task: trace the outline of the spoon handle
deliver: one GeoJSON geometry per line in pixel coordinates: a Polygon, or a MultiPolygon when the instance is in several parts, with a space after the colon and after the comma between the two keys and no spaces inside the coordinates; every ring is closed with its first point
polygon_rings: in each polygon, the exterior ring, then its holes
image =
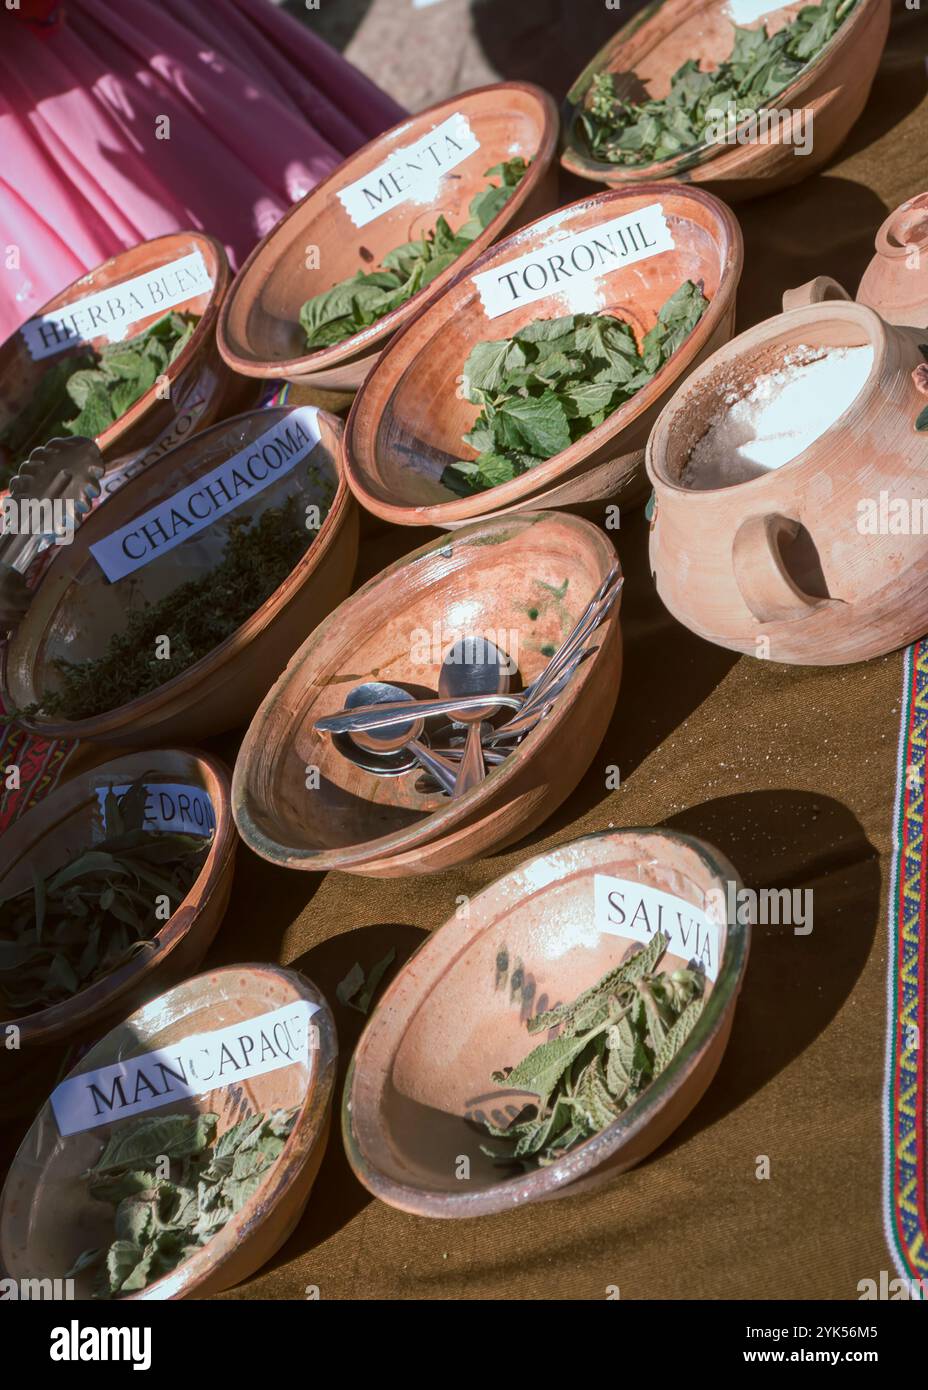
{"type": "Polygon", "coordinates": [[[454,797],[457,779],[456,773],[450,769],[440,757],[433,755],[430,749],[423,743],[417,740],[412,740],[407,747],[422,768],[430,773],[442,788],[454,797]]]}
{"type": "Polygon", "coordinates": [[[517,711],[522,707],[524,697],[520,695],[495,694],[428,700],[416,700],[388,705],[370,705],[340,714],[323,717],[313,724],[317,731],[332,733],[355,732],[399,726],[412,720],[453,713],[458,710],[492,710],[501,705],[517,711]]]}
{"type": "Polygon", "coordinates": [[[486,768],[482,749],[483,723],[474,722],[469,725],[465,745],[464,753],[456,779],[453,797],[458,798],[470,790],[486,777],[486,768]]]}

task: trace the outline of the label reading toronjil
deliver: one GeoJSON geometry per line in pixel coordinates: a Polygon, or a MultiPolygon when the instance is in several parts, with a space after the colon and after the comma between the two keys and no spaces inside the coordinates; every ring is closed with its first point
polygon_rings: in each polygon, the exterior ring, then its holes
{"type": "Polygon", "coordinates": [[[434,198],[444,175],[479,149],[480,145],[466,117],[460,113],[456,113],[420,139],[396,150],[366,175],[338,192],[338,197],[355,226],[360,228],[407,201],[428,202],[434,198]]]}
{"type": "Polygon", "coordinates": [[[66,1079],[56,1087],[49,1098],[60,1133],[63,1137],[238,1083],[293,1064],[308,1062],[310,1047],[310,1019],[320,1006],[305,1000],[297,1000],[288,1005],[218,1030],[189,1035],[178,1043],[66,1079]]]}
{"type": "Polygon", "coordinates": [[[77,344],[103,336],[111,343],[125,338],[130,326],[145,317],[168,312],[172,308],[211,290],[213,283],[201,254],[198,250],[145,273],[91,294],[25,323],[20,329],[33,360],[40,360],[77,344]]]}
{"type": "Polygon", "coordinates": [[[596,282],[602,277],[633,263],[674,248],[674,242],[660,203],[654,204],[580,232],[561,237],[555,235],[543,246],[472,277],[487,317],[496,318],[518,307],[555,295],[565,295],[573,312],[595,311],[601,307],[596,298],[596,282]]]}
{"type": "Polygon", "coordinates": [[[719,965],[719,926],[692,903],[644,884],[597,873],[594,877],[594,910],[596,927],[600,932],[623,937],[647,945],[658,931],[663,931],[669,938],[668,952],[687,961],[693,960],[704,969],[707,978],[714,981],[717,977],[719,965]]]}
{"type": "Polygon", "coordinates": [[[316,407],[306,406],[296,409],[218,467],[88,548],[111,583],[141,568],[204,529],[288,473],[311,452],[320,439],[316,407]]]}

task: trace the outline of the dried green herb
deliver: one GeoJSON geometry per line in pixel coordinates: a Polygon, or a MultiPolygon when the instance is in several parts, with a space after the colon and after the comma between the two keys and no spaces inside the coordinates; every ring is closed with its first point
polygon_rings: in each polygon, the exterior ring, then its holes
{"type": "Polygon", "coordinates": [[[306,335],[307,349],[314,350],[333,345],[361,331],[407,301],[449,267],[480,234],[500,211],[529,167],[522,158],[513,158],[486,171],[486,178],[500,177],[500,184],[490,185],[475,195],[469,206],[469,219],[454,233],[443,216],[439,217],[434,229],[423,238],[411,241],[394,249],[383,258],[381,270],[360,272],[307,301],[301,309],[299,318],[306,335]]]}
{"type": "Polygon", "coordinates": [[[27,1013],[59,1003],[115,969],[149,946],[167,918],[156,916],[156,898],[164,895],[173,913],[185,897],[199,873],[210,843],[208,837],[144,828],[147,791],[142,779],[117,796],[111,787],[104,802],[104,837],[43,878],[33,866],[33,885],[0,902],[0,1008],[5,1016],[27,1013]]]}
{"type": "Polygon", "coordinates": [[[88,351],[61,358],[45,371],[29,401],[0,433],[0,446],[8,452],[11,462],[0,481],[5,482],[34,449],[54,438],[71,435],[95,438],[116,421],[143,395],[180,355],[193,334],[199,316],[170,312],[134,338],[106,344],[100,352],[88,351]]]}
{"type": "Polygon", "coordinates": [[[468,496],[514,478],[565,449],[603,421],[652,379],[697,324],[709,303],[699,287],[687,280],[668,298],[639,350],[631,324],[609,314],[580,314],[532,321],[509,339],[478,343],[468,356],[462,376],[465,397],[483,409],[463,441],[477,451],[476,459],[456,461],[444,469],[441,482],[457,495],[468,496]]]}
{"type": "Polygon", "coordinates": [[[84,1175],[91,1197],[114,1206],[114,1240],[108,1248],[85,1251],[70,1269],[68,1278],[93,1267],[100,1270],[95,1296],[107,1298],[139,1291],[172,1270],[206,1244],[239,1212],[263,1183],[272,1164],[279,1158],[299,1111],[251,1114],[216,1138],[218,1118],[215,1114],[154,1116],[128,1121],[112,1130],[98,1163],[84,1175]],[[160,1176],[164,1158],[170,1161],[170,1177],[160,1176]]]}
{"type": "Polygon", "coordinates": [[[734,26],[734,43],[730,56],[710,71],[702,71],[698,60],[688,59],[672,77],[670,93],[662,99],[637,102],[624,99],[617,93],[613,74],[604,72],[594,75],[576,119],[579,129],[594,158],[624,165],[645,165],[664,160],[705,144],[726,121],[730,110],[736,111],[740,123],[788,86],[828,43],[853,8],[857,0],[823,0],[820,4],[803,7],[791,22],[769,37],[765,25],[752,29],[734,26]]]}
{"type": "Polygon", "coordinates": [[[366,1015],[383,977],[396,958],[396,947],[391,947],[387,954],[373,966],[367,976],[360,964],[356,962],[348,973],[336,988],[336,996],[340,1003],[353,1008],[366,1015]]]}
{"type": "Polygon", "coordinates": [[[703,974],[685,967],[670,974],[657,970],[670,939],[659,931],[648,944],[572,1001],[530,1018],[527,1026],[530,1033],[558,1028],[557,1035],[534,1048],[516,1067],[493,1073],[492,1080],[505,1088],[533,1092],[538,1099],[504,1129],[485,1121],[489,1133],[502,1142],[502,1147],[482,1150],[499,1163],[517,1163],[525,1168],[547,1165],[612,1123],[672,1061],[684,1044],[703,1009],[703,974]]]}
{"type": "Polygon", "coordinates": [[[123,629],[112,636],[103,655],[76,663],[60,657],[52,663],[62,679],[58,689],[45,692],[39,709],[47,715],[76,720],[117,707],[155,689],[209,653],[236,630],[284,582],[318,532],[306,529],[302,499],[292,496],[279,506],[266,508],[258,518],[234,517],[227,523],[228,539],[219,563],[205,575],[185,582],[158,601],[129,612],[123,629]],[[156,642],[162,634],[170,637],[170,657],[156,657],[156,642]]]}

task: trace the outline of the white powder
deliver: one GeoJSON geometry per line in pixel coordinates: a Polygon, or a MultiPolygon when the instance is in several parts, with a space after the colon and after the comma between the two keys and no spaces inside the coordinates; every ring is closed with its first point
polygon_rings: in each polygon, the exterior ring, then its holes
{"type": "Polygon", "coordinates": [[[747,394],[739,397],[734,391],[725,397],[725,407],[712,418],[707,432],[694,447],[686,463],[681,480],[684,486],[701,490],[734,485],[762,475],[791,461],[827,430],[857,396],[873,364],[873,350],[870,344],[858,347],[817,349],[799,345],[784,357],[782,368],[758,377],[747,394]]]}

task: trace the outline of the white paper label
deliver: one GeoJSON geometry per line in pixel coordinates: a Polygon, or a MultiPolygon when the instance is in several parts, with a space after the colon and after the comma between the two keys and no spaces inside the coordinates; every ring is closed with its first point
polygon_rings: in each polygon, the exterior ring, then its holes
{"type": "Polygon", "coordinates": [[[772,13],[782,8],[782,0],[779,5],[776,0],[728,0],[726,7],[728,15],[733,23],[738,26],[746,26],[752,24],[755,20],[772,13]]]}
{"type": "Polygon", "coordinates": [[[656,203],[578,233],[560,236],[556,234],[543,246],[472,277],[487,317],[496,318],[518,307],[555,295],[566,296],[573,312],[594,311],[600,306],[595,296],[596,282],[603,277],[630,264],[674,248],[674,243],[660,203],[656,203]]]}
{"type": "Polygon", "coordinates": [[[308,1062],[311,1037],[309,1021],[320,1006],[303,999],[223,1029],[191,1035],[174,1045],[69,1078],[58,1085],[49,1098],[61,1136],[81,1132],[224,1087],[294,1064],[308,1062]]]}
{"type": "Polygon", "coordinates": [[[597,873],[594,877],[594,910],[596,927],[601,932],[624,937],[647,945],[658,930],[669,936],[668,951],[688,961],[693,960],[704,969],[707,978],[714,981],[717,977],[719,964],[719,926],[692,903],[647,885],[597,873]]]}
{"type": "MultiPolygon", "coordinates": [[[[210,797],[203,788],[187,784],[158,783],[146,785],[145,829],[210,836],[215,828],[215,813],[210,797]]],[[[96,787],[101,816],[104,816],[106,796],[111,789],[118,798],[130,790],[130,784],[96,787]]]]}
{"type": "Polygon", "coordinates": [[[480,145],[466,117],[457,112],[417,141],[396,150],[366,175],[338,192],[338,197],[355,226],[361,228],[396,207],[410,201],[425,203],[434,200],[443,175],[480,149],[480,145]]]}
{"type": "Polygon", "coordinates": [[[111,583],[130,574],[199,532],[287,474],[310,453],[320,439],[316,407],[304,406],[290,412],[261,436],[189,486],[154,506],[124,527],[88,547],[111,583]]]}
{"type": "Polygon", "coordinates": [[[138,276],[96,292],[42,316],[30,320],[20,328],[32,358],[37,361],[77,344],[103,336],[111,342],[123,340],[132,324],[147,316],[163,313],[211,289],[212,282],[200,250],[138,276]]]}

